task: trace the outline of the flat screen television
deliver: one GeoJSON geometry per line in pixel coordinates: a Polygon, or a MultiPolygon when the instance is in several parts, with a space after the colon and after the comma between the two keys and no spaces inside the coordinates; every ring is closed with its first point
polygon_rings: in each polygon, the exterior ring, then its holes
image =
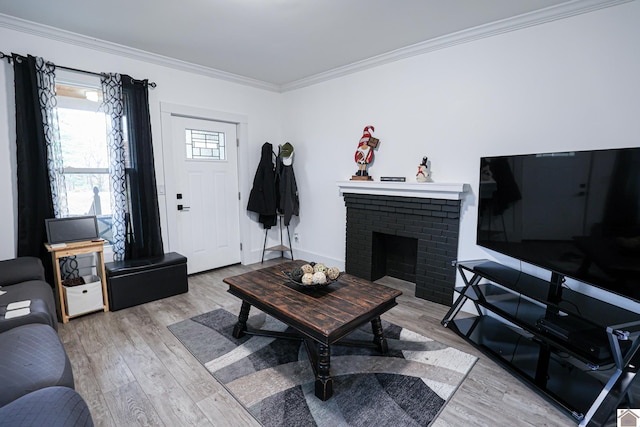
{"type": "Polygon", "coordinates": [[[567,277],[640,301],[640,148],[613,149],[483,157],[480,166],[480,180],[478,198],[477,244],[481,246],[567,277]]]}
{"type": "Polygon", "coordinates": [[[52,244],[82,241],[93,240],[98,238],[98,230],[96,216],[75,216],[73,217],[57,218],[45,219],[45,223],[47,235],[48,243],[52,244]]]}

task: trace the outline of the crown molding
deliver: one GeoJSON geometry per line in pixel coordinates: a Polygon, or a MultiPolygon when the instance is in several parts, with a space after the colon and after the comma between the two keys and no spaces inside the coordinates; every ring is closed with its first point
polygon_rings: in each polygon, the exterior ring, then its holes
{"type": "Polygon", "coordinates": [[[287,92],[411,57],[481,39],[602,9],[630,2],[636,0],[574,0],[569,2],[510,18],[479,26],[422,42],[402,48],[288,83],[278,85],[199,65],[130,47],[97,39],[3,14],[0,14],[0,26],[9,29],[78,46],[147,62],[162,66],[274,92],[287,92]]]}
{"type": "Polygon", "coordinates": [[[472,28],[432,39],[359,61],[321,73],[316,74],[299,80],[281,85],[280,92],[286,92],[305,87],[393,62],[434,51],[514,31],[614,6],[630,2],[636,0],[574,0],[569,2],[472,28]]]}
{"type": "Polygon", "coordinates": [[[57,28],[36,23],[0,13],[0,26],[9,29],[81,47],[143,61],[170,68],[193,73],[274,92],[280,92],[280,86],[278,85],[199,65],[153,53],[130,47],[110,42],[89,37],[57,28]]]}

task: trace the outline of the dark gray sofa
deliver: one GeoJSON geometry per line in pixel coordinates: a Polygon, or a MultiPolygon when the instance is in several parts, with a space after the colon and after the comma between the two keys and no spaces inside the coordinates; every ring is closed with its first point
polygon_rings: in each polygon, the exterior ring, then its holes
{"type": "Polygon", "coordinates": [[[3,379],[3,383],[0,389],[0,407],[9,403],[14,400],[35,390],[50,386],[64,386],[74,388],[74,380],[71,365],[62,343],[53,329],[46,325],[36,323],[23,325],[0,333],[0,375],[3,379]]]}
{"type": "Polygon", "coordinates": [[[13,259],[0,261],[0,290],[6,292],[0,296],[0,332],[25,324],[40,323],[49,325],[57,331],[58,327],[54,294],[52,288],[45,280],[44,268],[40,259],[33,257],[20,257],[13,259]],[[31,300],[31,314],[11,319],[5,319],[6,309],[10,303],[24,300],[31,300]]]}
{"type": "Polygon", "coordinates": [[[50,425],[61,426],[92,426],[93,422],[85,402],[74,390],[74,380],[70,361],[57,332],[57,319],[53,289],[44,279],[44,269],[40,260],[32,257],[20,257],[15,259],[0,261],[0,307],[0,377],[2,381],[0,388],[0,426],[24,427],[50,425]],[[29,314],[6,319],[7,312],[15,312],[7,309],[10,303],[28,300],[29,314]]]}
{"type": "Polygon", "coordinates": [[[0,408],[0,426],[41,427],[90,427],[94,426],[87,404],[75,390],[65,387],[47,387],[27,394],[12,402],[0,408]]]}

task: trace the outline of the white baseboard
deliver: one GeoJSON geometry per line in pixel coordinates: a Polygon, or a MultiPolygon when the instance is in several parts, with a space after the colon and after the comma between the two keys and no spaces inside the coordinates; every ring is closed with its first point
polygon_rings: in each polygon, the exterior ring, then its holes
{"type": "MultiPolygon", "coordinates": [[[[323,263],[329,267],[334,266],[340,269],[340,271],[344,271],[345,265],[345,260],[317,253],[296,248],[293,248],[294,259],[298,260],[300,259],[312,262],[319,262],[323,263]]],[[[262,259],[262,250],[252,250],[246,254],[243,263],[245,265],[260,263],[262,259]]],[[[280,258],[281,254],[280,252],[267,252],[265,255],[265,260],[280,258]]],[[[285,252],[284,256],[289,257],[291,253],[285,252]]]]}

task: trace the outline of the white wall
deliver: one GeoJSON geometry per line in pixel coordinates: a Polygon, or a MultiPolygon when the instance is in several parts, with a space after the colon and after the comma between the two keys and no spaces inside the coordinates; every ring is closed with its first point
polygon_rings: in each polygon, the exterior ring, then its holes
{"type": "Polygon", "coordinates": [[[640,146],[640,24],[640,1],[487,38],[422,55],[284,94],[283,133],[297,148],[295,169],[301,194],[301,216],[296,229],[301,241],[293,248],[308,258],[344,261],[345,251],[345,207],[334,182],[347,179],[357,170],[352,157],[364,126],[370,124],[376,127],[374,135],[381,140],[370,174],[376,179],[386,175],[402,175],[413,181],[420,160],[426,155],[431,161],[434,182],[470,183],[472,192],[463,203],[459,260],[492,256],[475,245],[476,202],[480,156],[579,149],[640,146]]]}
{"type": "MultiPolygon", "coordinates": [[[[281,141],[281,120],[280,114],[281,94],[228,82],[194,73],[182,71],[118,55],[106,53],[0,27],[1,50],[7,54],[12,52],[40,56],[58,65],[98,72],[119,72],[141,79],[146,78],[157,83],[157,89],[150,89],[150,108],[158,184],[163,186],[165,175],[162,159],[162,148],[160,114],[160,102],[175,104],[245,116],[248,120],[246,140],[248,144],[241,145],[239,153],[240,187],[243,197],[241,204],[241,224],[246,241],[245,245],[249,247],[247,263],[259,260],[257,248],[262,248],[262,231],[257,223],[246,214],[246,203],[253,177],[259,158],[261,145],[266,141],[281,141]]],[[[0,65],[0,198],[6,207],[0,210],[0,259],[15,257],[16,251],[16,211],[15,120],[12,66],[3,61],[0,65]]],[[[165,206],[165,197],[160,195],[160,208],[163,219],[167,208],[175,210],[174,201],[167,194],[168,206],[165,206]]],[[[162,227],[166,245],[166,222],[162,227]]]]}
{"type": "MultiPolygon", "coordinates": [[[[348,179],[357,170],[352,157],[364,126],[372,124],[381,143],[370,171],[376,180],[382,175],[403,175],[412,180],[420,160],[427,154],[432,163],[433,180],[440,182],[470,183],[472,191],[463,202],[459,260],[496,256],[475,246],[476,199],[480,156],[560,150],[640,146],[640,54],[636,44],[640,37],[640,2],[636,1],[586,14],[483,39],[418,56],[280,95],[124,57],[100,52],[0,28],[1,50],[42,56],[61,65],[97,71],[116,71],[158,82],[158,88],[150,92],[152,122],[157,156],[161,156],[159,109],[160,101],[249,116],[248,146],[240,148],[240,174],[242,223],[249,235],[245,241],[246,262],[259,260],[264,232],[246,213],[246,202],[263,142],[292,142],[296,149],[294,165],[301,199],[301,216],[292,220],[291,232],[301,237],[294,245],[295,258],[305,258],[344,267],[345,249],[345,208],[335,182],[348,179]]],[[[15,200],[15,164],[12,69],[4,63],[0,67],[0,199],[15,200]]],[[[15,204],[0,212],[0,259],[15,255],[15,204]]],[[[163,180],[162,162],[158,162],[158,180],[163,180]]]]}

